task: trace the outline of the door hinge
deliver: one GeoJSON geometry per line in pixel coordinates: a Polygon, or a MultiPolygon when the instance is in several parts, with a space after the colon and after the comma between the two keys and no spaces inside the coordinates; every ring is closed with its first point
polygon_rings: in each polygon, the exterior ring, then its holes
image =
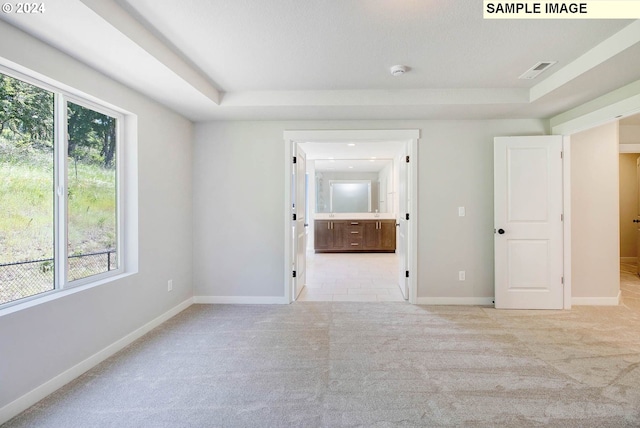
{"type": "Polygon", "coordinates": [[[405,275],[406,278],[409,278],[409,272],[410,271],[406,270],[405,275]]]}
{"type": "Polygon", "coordinates": [[[406,157],[406,163],[409,163],[410,161],[410,157],[408,154],[406,157]]]}
{"type": "Polygon", "coordinates": [[[296,273],[295,269],[292,273],[292,277],[295,278],[296,278],[296,273]]]}
{"type": "Polygon", "coordinates": [[[296,164],[297,159],[294,155],[293,160],[293,164],[296,164]]]}
{"type": "Polygon", "coordinates": [[[561,216],[561,221],[564,221],[564,217],[562,213],[561,216]]]}
{"type": "Polygon", "coordinates": [[[293,221],[296,221],[297,219],[297,217],[295,213],[293,213],[292,216],[293,221]]]}
{"type": "Polygon", "coordinates": [[[409,217],[409,213],[406,213],[406,220],[409,220],[410,216],[409,217]]]}
{"type": "Polygon", "coordinates": [[[561,280],[561,282],[564,286],[564,278],[562,275],[561,280]]]}

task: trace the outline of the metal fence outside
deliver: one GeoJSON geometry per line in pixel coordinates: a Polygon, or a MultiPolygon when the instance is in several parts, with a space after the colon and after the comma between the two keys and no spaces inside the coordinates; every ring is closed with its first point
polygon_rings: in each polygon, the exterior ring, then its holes
{"type": "MultiPolygon", "coordinates": [[[[6,303],[52,290],[54,289],[54,258],[0,264],[0,304],[6,303]]],[[[74,280],[109,271],[117,268],[116,250],[105,250],[107,251],[68,256],[68,280],[74,280]]]]}

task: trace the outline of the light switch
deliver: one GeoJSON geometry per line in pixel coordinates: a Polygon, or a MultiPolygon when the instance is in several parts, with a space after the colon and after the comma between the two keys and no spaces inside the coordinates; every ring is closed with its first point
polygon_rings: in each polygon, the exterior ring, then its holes
{"type": "Polygon", "coordinates": [[[459,217],[464,217],[466,215],[465,212],[465,207],[458,207],[458,213],[459,217]]]}

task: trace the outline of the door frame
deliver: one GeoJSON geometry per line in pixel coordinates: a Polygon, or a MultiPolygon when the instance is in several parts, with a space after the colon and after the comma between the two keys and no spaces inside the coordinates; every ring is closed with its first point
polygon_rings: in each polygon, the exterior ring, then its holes
{"type": "Polygon", "coordinates": [[[418,265],[417,260],[418,232],[417,228],[418,218],[418,142],[421,132],[417,129],[399,129],[397,130],[287,130],[283,131],[285,168],[284,211],[284,296],[291,304],[293,283],[292,270],[294,263],[292,255],[292,204],[291,185],[293,144],[308,142],[349,142],[358,141],[362,142],[373,141],[406,142],[411,160],[409,164],[410,174],[409,193],[410,206],[408,210],[413,221],[409,224],[409,265],[411,269],[409,280],[409,303],[415,304],[417,300],[417,287],[418,265]]]}

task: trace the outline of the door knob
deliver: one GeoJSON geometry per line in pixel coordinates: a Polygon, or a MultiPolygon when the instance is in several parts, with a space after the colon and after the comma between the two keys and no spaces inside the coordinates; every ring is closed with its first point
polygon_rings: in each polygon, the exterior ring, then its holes
{"type": "Polygon", "coordinates": [[[502,234],[501,235],[505,233],[504,229],[498,229],[498,234],[502,234]]]}

